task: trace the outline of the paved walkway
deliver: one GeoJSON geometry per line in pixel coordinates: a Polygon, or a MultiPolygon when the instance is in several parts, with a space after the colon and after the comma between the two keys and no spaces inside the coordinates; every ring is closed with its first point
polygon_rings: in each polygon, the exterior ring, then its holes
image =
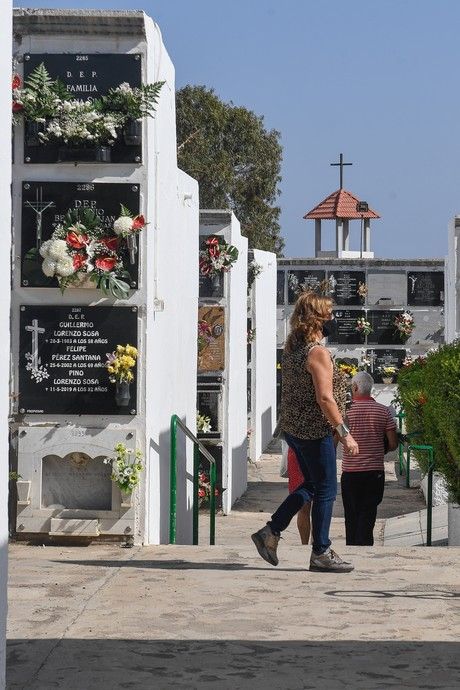
{"type": "MultiPolygon", "coordinates": [[[[414,688],[454,690],[460,686],[459,610],[460,592],[458,572],[460,548],[347,547],[342,544],[343,524],[339,515],[334,519],[333,536],[340,552],[354,561],[357,570],[347,575],[311,573],[305,567],[310,548],[299,546],[296,530],[292,527],[280,546],[280,565],[274,569],[259,558],[247,535],[264,520],[286,490],[283,481],[276,477],[276,459],[267,457],[263,464],[251,468],[252,480],[248,493],[231,515],[218,520],[218,547],[171,546],[122,548],[117,544],[82,547],[37,547],[19,543],[11,545],[8,662],[8,688],[16,690],[110,690],[119,689],[249,690],[359,689],[414,688]]],[[[383,510],[394,512],[390,501],[383,510]]]]}

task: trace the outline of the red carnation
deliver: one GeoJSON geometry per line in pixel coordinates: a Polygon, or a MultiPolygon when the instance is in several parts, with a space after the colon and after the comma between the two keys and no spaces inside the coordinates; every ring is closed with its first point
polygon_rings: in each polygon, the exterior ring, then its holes
{"type": "Polygon", "coordinates": [[[143,215],[137,215],[133,220],[132,226],[132,230],[138,230],[142,229],[145,225],[145,220],[143,215]]]}
{"type": "Polygon", "coordinates": [[[14,74],[12,78],[12,87],[13,89],[17,89],[21,87],[22,83],[21,79],[18,74],[14,74]]]}
{"type": "Polygon", "coordinates": [[[75,270],[77,271],[84,267],[86,264],[86,256],[83,254],[77,253],[73,255],[73,265],[75,270]]]}
{"type": "Polygon", "coordinates": [[[19,112],[23,110],[23,105],[20,103],[16,101],[13,101],[12,104],[12,111],[15,112],[19,112]]]}
{"type": "Polygon", "coordinates": [[[108,249],[111,251],[115,251],[116,252],[118,248],[118,238],[116,237],[104,237],[99,240],[101,244],[102,244],[108,249]]]}
{"type": "Polygon", "coordinates": [[[97,268],[103,271],[109,272],[113,269],[117,262],[117,258],[110,257],[106,256],[107,257],[100,257],[96,259],[95,264],[97,268]]]}
{"type": "Polygon", "coordinates": [[[70,231],[66,237],[66,241],[72,248],[77,249],[82,249],[88,242],[88,236],[85,234],[79,233],[75,231],[70,231]]]}

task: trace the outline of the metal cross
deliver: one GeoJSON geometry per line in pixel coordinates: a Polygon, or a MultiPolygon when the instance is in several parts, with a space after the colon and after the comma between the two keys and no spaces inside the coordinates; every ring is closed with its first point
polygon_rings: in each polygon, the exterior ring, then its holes
{"type": "Polygon", "coordinates": [[[38,320],[33,318],[31,325],[25,326],[25,330],[32,333],[32,341],[31,362],[33,369],[38,369],[40,363],[39,359],[38,346],[38,338],[39,334],[45,333],[45,328],[38,327],[38,320]]]}
{"type": "Polygon", "coordinates": [[[350,166],[354,164],[352,163],[344,163],[343,160],[343,155],[341,152],[339,158],[339,163],[332,163],[329,165],[334,166],[340,166],[340,189],[344,188],[343,187],[343,167],[346,166],[350,166]]]}
{"type": "Polygon", "coordinates": [[[43,212],[47,209],[55,206],[54,201],[43,202],[43,188],[39,187],[36,191],[36,198],[35,202],[26,201],[24,205],[30,207],[36,214],[36,249],[39,250],[41,246],[42,242],[42,218],[43,212]]]}

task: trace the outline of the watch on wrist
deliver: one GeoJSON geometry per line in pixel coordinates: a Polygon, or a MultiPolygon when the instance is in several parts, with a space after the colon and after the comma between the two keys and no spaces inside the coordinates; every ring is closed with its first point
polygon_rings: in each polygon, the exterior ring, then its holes
{"type": "Polygon", "coordinates": [[[347,425],[343,422],[335,426],[335,430],[341,438],[345,437],[346,436],[350,433],[350,431],[347,425]]]}

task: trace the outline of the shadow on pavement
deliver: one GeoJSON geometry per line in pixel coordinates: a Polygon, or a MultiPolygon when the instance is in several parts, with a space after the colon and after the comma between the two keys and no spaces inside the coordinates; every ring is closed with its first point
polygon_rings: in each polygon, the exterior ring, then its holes
{"type": "Polygon", "coordinates": [[[71,639],[11,639],[7,647],[8,671],[7,689],[12,690],[51,690],[56,688],[64,690],[169,689],[258,690],[290,690],[356,688],[363,690],[382,688],[413,688],[453,690],[460,684],[460,659],[458,644],[453,642],[345,641],[249,641],[245,640],[71,639]]]}
{"type": "Polygon", "coordinates": [[[127,567],[145,569],[174,570],[216,570],[237,571],[241,570],[248,571],[259,571],[270,570],[278,572],[302,572],[307,570],[307,567],[301,568],[283,568],[270,566],[268,563],[266,566],[261,558],[261,567],[256,567],[248,565],[244,562],[239,563],[229,562],[226,558],[221,561],[207,562],[186,561],[179,559],[172,560],[70,560],[60,561],[62,560],[50,561],[60,565],[92,566],[104,568],[112,567],[117,568],[127,567]]]}

